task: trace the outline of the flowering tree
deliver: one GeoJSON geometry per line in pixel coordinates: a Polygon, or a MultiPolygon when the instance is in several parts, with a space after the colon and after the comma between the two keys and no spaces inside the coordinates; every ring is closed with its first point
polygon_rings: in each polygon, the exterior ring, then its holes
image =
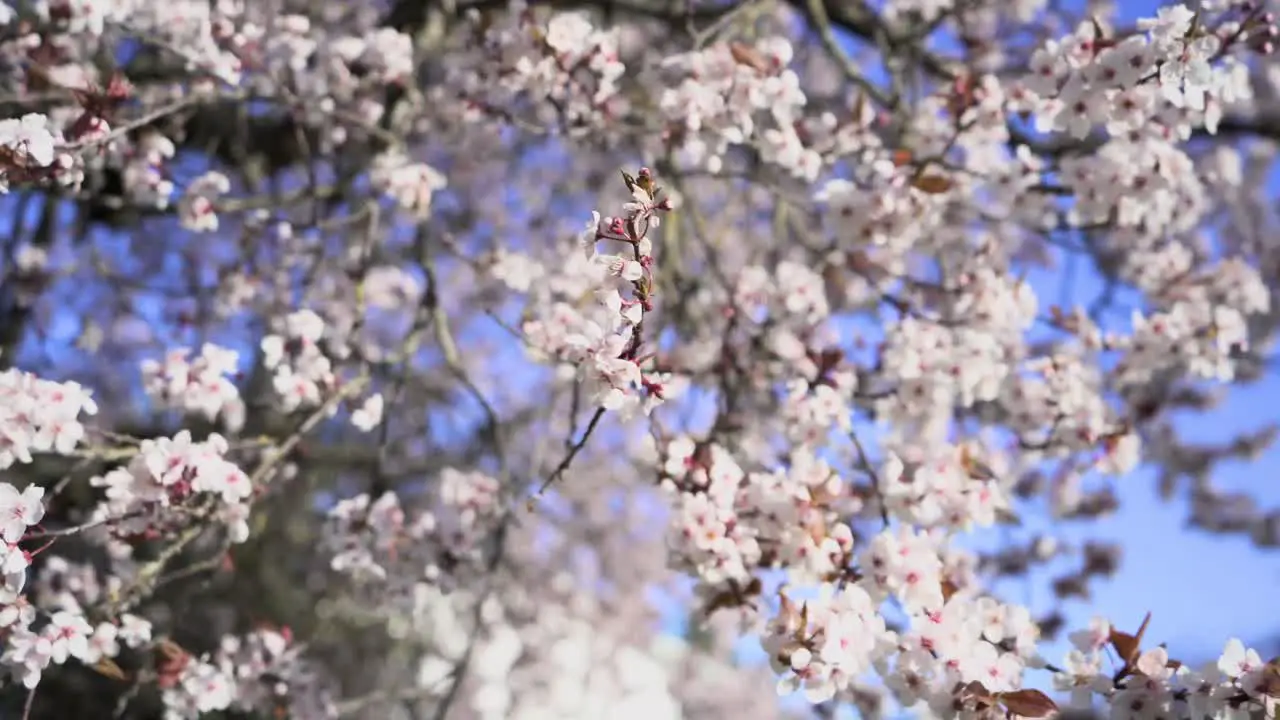
{"type": "Polygon", "coordinates": [[[1266,371],[1280,261],[1268,188],[1280,120],[1274,17],[1258,2],[1174,4],[1130,25],[1108,3],[1037,0],[625,0],[514,5],[486,0],[10,0],[0,5],[3,76],[0,171],[12,218],[0,264],[0,653],[9,718],[737,718],[897,712],[940,717],[1046,717],[1071,707],[1128,719],[1276,717],[1280,668],[1232,638],[1206,666],[1185,665],[1128,618],[1072,628],[991,594],[992,582],[1074,552],[1079,569],[1052,581],[1057,599],[1087,598],[1090,581],[1117,569],[1118,549],[1098,542],[1074,549],[1049,534],[984,555],[965,548],[967,534],[1047,511],[1058,525],[1086,523],[1115,509],[1111,478],[1151,465],[1197,527],[1280,546],[1280,514],[1214,488],[1217,464],[1258,454],[1273,438],[1267,427],[1220,448],[1192,445],[1171,426],[1174,411],[1212,412],[1217,388],[1252,383],[1266,371]],[[1027,277],[1080,262],[1093,269],[1105,292],[1052,305],[1027,277]],[[661,632],[657,596],[682,603],[694,631],[680,640],[661,632]],[[733,647],[744,636],[765,650],[771,668],[737,662],[733,647]],[[1049,658],[1042,643],[1066,632],[1074,650],[1049,658]]]}

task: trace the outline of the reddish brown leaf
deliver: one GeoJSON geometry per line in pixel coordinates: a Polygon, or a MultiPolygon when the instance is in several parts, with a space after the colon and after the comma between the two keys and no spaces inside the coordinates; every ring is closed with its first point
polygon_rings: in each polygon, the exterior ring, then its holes
{"type": "Polygon", "coordinates": [[[1280,658],[1269,662],[1263,669],[1262,678],[1259,689],[1265,694],[1273,698],[1280,698],[1280,658]]]}
{"type": "Polygon", "coordinates": [[[742,43],[732,42],[728,44],[730,52],[733,58],[738,64],[750,67],[762,73],[766,73],[772,71],[772,66],[768,59],[756,49],[742,43]]]}
{"type": "Polygon", "coordinates": [[[966,692],[978,697],[982,697],[989,696],[989,693],[983,684],[979,681],[971,681],[963,687],[966,692]]]}
{"type": "Polygon", "coordinates": [[[847,263],[847,267],[851,270],[860,275],[865,275],[879,269],[878,267],[868,254],[862,250],[855,250],[848,255],[847,263]]]}
{"type": "Polygon", "coordinates": [[[1022,527],[1022,522],[1020,517],[1008,509],[1002,508],[998,508],[995,512],[996,521],[1001,525],[1012,527],[1022,527]]]}
{"type": "Polygon", "coordinates": [[[165,638],[160,640],[156,646],[156,650],[167,659],[171,659],[185,657],[187,653],[178,645],[169,639],[165,638]]]}
{"type": "Polygon", "coordinates": [[[1012,713],[1023,717],[1034,718],[1046,717],[1058,711],[1058,707],[1054,701],[1041,691],[1029,688],[1011,692],[1002,693],[998,695],[998,699],[1003,706],[1012,713]]]}
{"type": "Polygon", "coordinates": [[[796,613],[795,610],[793,601],[779,590],[778,595],[780,609],[779,614],[780,617],[787,618],[796,613]]]}
{"type": "Polygon", "coordinates": [[[929,194],[940,194],[950,190],[953,186],[952,180],[939,175],[922,175],[913,179],[912,184],[915,188],[929,194]]]}
{"type": "Polygon", "coordinates": [[[1141,643],[1149,624],[1151,618],[1151,614],[1149,611],[1145,616],[1143,621],[1138,630],[1135,637],[1139,644],[1141,643]]]}
{"type": "Polygon", "coordinates": [[[980,458],[975,456],[968,445],[962,447],[960,459],[962,465],[971,479],[982,481],[995,480],[997,476],[987,463],[980,458]]]}
{"type": "Polygon", "coordinates": [[[941,584],[942,594],[945,602],[949,601],[959,590],[959,587],[954,583],[949,580],[944,579],[941,584]]]}
{"type": "Polygon", "coordinates": [[[989,706],[994,705],[997,699],[980,681],[970,681],[969,683],[957,686],[953,691],[953,694],[963,699],[976,701],[981,704],[989,706]]]}
{"type": "Polygon", "coordinates": [[[92,666],[96,672],[110,678],[123,681],[127,680],[127,677],[123,670],[112,660],[104,657],[92,666]]]}
{"type": "Polygon", "coordinates": [[[1133,665],[1141,654],[1141,645],[1142,639],[1148,627],[1152,614],[1148,611],[1136,634],[1131,635],[1111,628],[1110,641],[1127,668],[1133,665]]]}
{"type": "Polygon", "coordinates": [[[1125,664],[1130,664],[1136,660],[1140,652],[1139,639],[1133,635],[1116,630],[1113,628],[1110,633],[1110,643],[1115,649],[1117,653],[1125,664]]]}

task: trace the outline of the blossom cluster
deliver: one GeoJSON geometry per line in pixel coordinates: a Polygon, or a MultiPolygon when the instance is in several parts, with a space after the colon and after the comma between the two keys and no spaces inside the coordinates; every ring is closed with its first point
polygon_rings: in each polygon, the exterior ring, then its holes
{"type": "Polygon", "coordinates": [[[337,383],[330,360],[320,344],[325,332],[325,321],[312,310],[299,310],[282,319],[281,334],[269,334],[261,340],[262,361],[265,368],[273,373],[272,383],[283,410],[290,412],[319,406],[337,383]]]}
{"type": "MultiPolygon", "coordinates": [[[[126,612],[114,621],[89,622],[87,610],[103,600],[103,590],[92,567],[69,562],[53,555],[42,566],[38,581],[26,596],[21,594],[22,588],[11,584],[0,590],[0,630],[7,640],[0,661],[10,673],[28,689],[35,689],[51,665],[62,665],[72,658],[88,666],[104,662],[109,663],[121,653],[122,647],[139,649],[151,641],[152,627],[148,620],[126,612]]],[[[23,492],[30,521],[38,522],[43,511],[32,513],[31,508],[39,506],[40,493],[23,492]]],[[[0,486],[1,494],[17,494],[7,483],[0,486]]]]}
{"type": "Polygon", "coordinates": [[[184,228],[198,232],[212,232],[218,229],[219,223],[215,202],[223,195],[230,191],[230,180],[220,172],[208,172],[195,179],[186,187],[178,205],[180,220],[184,228]]]}
{"type": "Polygon", "coordinates": [[[168,352],[162,360],[149,359],[140,364],[144,387],[149,396],[161,406],[201,415],[211,421],[220,417],[228,428],[234,430],[242,426],[246,409],[238,389],[233,381],[238,375],[239,354],[235,351],[206,342],[197,356],[188,348],[176,348],[168,352]]]}
{"type": "Polygon", "coordinates": [[[787,566],[798,580],[818,582],[839,577],[852,552],[853,538],[850,528],[838,519],[845,513],[858,510],[856,501],[838,501],[844,493],[840,477],[824,462],[802,448],[792,453],[787,469],[746,474],[724,448],[711,444],[700,446],[686,437],[670,442],[665,451],[662,486],[675,496],[669,543],[676,565],[689,569],[712,588],[749,584],[757,567],[787,566]]]}
{"type": "Polygon", "coordinates": [[[1115,371],[1119,385],[1137,384],[1148,380],[1156,373],[1181,366],[1196,376],[1228,382],[1234,378],[1234,360],[1249,347],[1248,319],[1271,311],[1270,294],[1256,270],[1232,259],[1193,273],[1186,255],[1171,251],[1173,257],[1144,271],[1150,281],[1163,282],[1158,289],[1162,307],[1148,316],[1135,311],[1133,337],[1120,339],[1115,345],[1126,352],[1115,371]]]}
{"type": "Polygon", "coordinates": [[[289,717],[325,720],[339,717],[336,706],[301,656],[303,648],[295,643],[288,628],[261,628],[243,636],[226,635],[215,652],[197,657],[178,648],[166,646],[169,656],[162,668],[160,681],[166,720],[195,720],[207,713],[230,710],[287,713],[289,717]]]}
{"type": "Polygon", "coordinates": [[[482,22],[478,14],[474,15],[477,47],[485,52],[485,59],[460,69],[455,81],[463,100],[476,116],[483,117],[518,100],[521,105],[528,106],[538,122],[550,116],[558,117],[570,132],[580,135],[602,126],[623,111],[619,84],[627,68],[619,56],[618,33],[597,29],[585,14],[575,12],[557,13],[543,24],[530,13],[517,11],[506,14],[501,20],[482,22]]]}
{"type": "Polygon", "coordinates": [[[426,218],[430,213],[435,193],[447,187],[447,178],[429,164],[413,161],[399,153],[393,151],[378,156],[370,170],[370,182],[381,192],[394,199],[400,208],[419,217],[426,218]]]}
{"type": "Polygon", "coordinates": [[[4,483],[0,485],[0,517],[4,517],[0,529],[0,538],[3,542],[3,552],[0,569],[4,576],[4,592],[17,594],[21,591],[26,581],[27,570],[33,559],[32,554],[22,549],[19,544],[25,537],[30,527],[38,525],[44,516],[44,488],[30,484],[20,492],[12,485],[4,483]]]}
{"type": "Polygon", "coordinates": [[[482,558],[483,540],[504,508],[500,503],[498,482],[493,478],[480,472],[465,472],[448,467],[439,474],[432,507],[411,515],[403,508],[399,497],[390,491],[374,500],[365,494],[341,500],[328,511],[324,544],[332,556],[330,564],[332,570],[362,583],[377,581],[382,592],[400,593],[400,597],[410,597],[418,583],[453,583],[462,566],[477,565],[482,558]],[[404,564],[415,565],[416,571],[407,574],[398,569],[404,564]]]}
{"type": "Polygon", "coordinates": [[[1116,707],[1128,708],[1136,718],[1170,714],[1181,717],[1210,717],[1243,716],[1261,711],[1266,718],[1276,713],[1280,689],[1273,664],[1262,661],[1256,650],[1247,647],[1238,638],[1229,640],[1219,658],[1192,668],[1173,659],[1163,646],[1142,650],[1135,645],[1126,649],[1130,654],[1119,673],[1106,672],[1103,653],[1110,647],[1114,630],[1104,618],[1094,618],[1089,628],[1071,634],[1072,647],[1063,666],[1053,676],[1055,689],[1072,694],[1073,705],[1085,706],[1098,696],[1106,698],[1116,707]]]}
{"type": "Polygon", "coordinates": [[[1012,509],[1010,473],[1000,471],[1003,458],[973,443],[963,446],[920,447],[904,444],[899,451],[890,454],[879,474],[880,488],[887,513],[920,528],[949,527],[958,530],[992,526],[1012,509]]]}
{"type": "Polygon", "coordinates": [[[43,114],[29,113],[18,119],[0,119],[0,192],[7,192],[13,182],[28,182],[54,176],[64,183],[74,178],[74,173],[68,172],[76,165],[74,156],[61,150],[63,140],[55,125],[51,126],[49,118],[43,114]]]}
{"type": "Polygon", "coordinates": [[[87,434],[80,420],[81,415],[95,415],[98,409],[90,392],[75,382],[56,382],[42,379],[16,368],[0,372],[0,470],[6,469],[17,463],[31,463],[33,452],[52,452],[60,454],[70,454],[87,434]]]}
{"type": "Polygon", "coordinates": [[[81,613],[64,610],[53,612],[39,630],[31,629],[38,616],[33,606],[23,603],[21,598],[5,598],[5,616],[6,648],[0,659],[27,689],[34,689],[39,684],[45,671],[52,665],[62,665],[72,658],[88,666],[119,656],[122,644],[127,647],[139,647],[149,639],[150,626],[136,617],[127,616],[121,626],[107,621],[94,626],[81,613]]]}
{"type": "Polygon", "coordinates": [[[796,129],[806,99],[796,73],[787,68],[793,53],[789,40],[779,37],[762,39],[753,46],[720,42],[700,51],[667,57],[661,67],[680,79],[670,83],[657,101],[667,126],[663,133],[685,167],[719,173],[723,169],[725,155],[731,146],[758,146],[764,159],[812,182],[822,168],[822,155],[805,145],[796,129]]]}
{"type": "Polygon", "coordinates": [[[1165,138],[1191,123],[1201,124],[1213,133],[1226,108],[1250,95],[1247,68],[1242,59],[1228,53],[1250,49],[1243,43],[1232,46],[1249,24],[1256,24],[1256,11],[1209,29],[1200,23],[1198,15],[1183,4],[1161,8],[1156,18],[1144,19],[1137,25],[1140,32],[1125,38],[1107,37],[1096,23],[1082,23],[1074,33],[1062,39],[1050,41],[1033,56],[1026,88],[1038,96],[1037,122],[1043,130],[1056,129],[1083,138],[1096,126],[1104,124],[1115,135],[1144,129],[1154,122],[1164,126],[1165,138]]]}
{"type": "Polygon", "coordinates": [[[632,199],[622,207],[623,215],[604,218],[597,211],[578,237],[578,278],[569,286],[545,283],[537,295],[550,296],[534,317],[525,321],[522,329],[531,352],[555,362],[571,377],[579,376],[586,384],[592,405],[627,415],[641,409],[646,416],[666,399],[670,378],[664,373],[643,369],[642,334],[645,314],[654,311],[654,270],[653,243],[648,231],[659,226],[662,214],[672,209],[673,203],[656,184],[650,170],[644,168],[636,179],[624,174],[632,199]],[[621,254],[601,253],[598,248],[600,242],[620,244],[628,249],[621,254]],[[577,300],[586,294],[595,300],[584,309],[577,300]],[[630,286],[632,298],[623,297],[618,287],[630,286]]]}
{"type": "Polygon", "coordinates": [[[254,489],[251,479],[239,466],[224,457],[230,448],[228,441],[216,433],[201,441],[194,440],[190,432],[184,429],[172,437],[142,441],[137,453],[127,464],[90,479],[91,486],[103,488],[104,498],[93,514],[96,523],[109,525],[117,537],[153,536],[193,520],[210,521],[226,526],[229,539],[241,543],[249,537],[248,520],[254,489]]]}
{"type": "MultiPolygon", "coordinates": [[[[34,91],[49,86],[90,95],[72,112],[49,115],[37,113],[0,121],[0,147],[4,147],[1,184],[53,180],[64,185],[79,186],[86,172],[118,171],[123,181],[123,197],[144,207],[167,208],[175,197],[174,142],[157,126],[135,132],[112,131],[112,108],[93,99],[99,79],[91,61],[94,53],[114,32],[125,31],[146,37],[175,53],[193,74],[190,86],[172,85],[165,99],[180,105],[183,96],[215,97],[227,88],[243,88],[269,100],[288,100],[307,122],[320,123],[335,112],[368,119],[364,127],[335,126],[319,137],[326,150],[366,137],[387,110],[383,91],[402,82],[414,69],[412,41],[406,34],[390,28],[345,29],[298,14],[267,18],[239,0],[178,0],[169,3],[95,2],[43,2],[31,4],[39,25],[21,24],[0,50],[8,63],[38,65],[43,84],[28,80],[34,91]],[[49,47],[57,48],[50,63],[49,47]]],[[[230,189],[226,175],[212,170],[186,184],[178,201],[182,226],[200,233],[218,229],[217,198],[230,189]]],[[[427,166],[393,162],[385,173],[385,189],[408,208],[426,210],[432,190],[442,186],[439,174],[427,166]]],[[[101,95],[112,102],[130,97],[130,88],[113,80],[101,95]]]]}

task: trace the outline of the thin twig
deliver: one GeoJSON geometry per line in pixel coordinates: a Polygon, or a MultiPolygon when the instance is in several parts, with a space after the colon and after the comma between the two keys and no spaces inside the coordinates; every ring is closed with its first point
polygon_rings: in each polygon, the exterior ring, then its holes
{"type": "Polygon", "coordinates": [[[767,0],[746,0],[732,7],[723,15],[706,27],[694,33],[693,46],[695,50],[703,48],[738,19],[750,11],[758,9],[765,5],[767,0]]]}
{"type": "Polygon", "coordinates": [[[872,489],[877,502],[882,523],[886,528],[889,524],[889,520],[886,503],[881,486],[879,475],[869,461],[867,453],[856,432],[850,432],[850,436],[858,453],[861,469],[869,474],[872,482],[872,489]]]}
{"type": "Polygon", "coordinates": [[[33,705],[36,692],[36,688],[31,688],[28,692],[22,716],[22,720],[29,720],[33,705]]]}
{"type": "Polygon", "coordinates": [[[98,136],[93,136],[83,141],[72,143],[66,146],[66,150],[79,150],[94,146],[105,145],[131,132],[177,112],[193,104],[202,99],[198,94],[189,94],[175,101],[145,113],[121,125],[112,128],[106,135],[98,136]]]}
{"type": "Polygon", "coordinates": [[[600,407],[596,411],[580,439],[571,446],[564,457],[553,471],[543,483],[529,502],[529,509],[532,510],[535,503],[542,498],[549,487],[560,479],[586,444],[606,412],[605,407],[600,407]]]}
{"type": "Polygon", "coordinates": [[[882,90],[862,75],[850,57],[840,46],[832,28],[831,21],[822,0],[808,0],[808,10],[814,26],[827,52],[838,63],[847,79],[856,85],[874,101],[882,107],[891,107],[891,101],[882,90]]]}

